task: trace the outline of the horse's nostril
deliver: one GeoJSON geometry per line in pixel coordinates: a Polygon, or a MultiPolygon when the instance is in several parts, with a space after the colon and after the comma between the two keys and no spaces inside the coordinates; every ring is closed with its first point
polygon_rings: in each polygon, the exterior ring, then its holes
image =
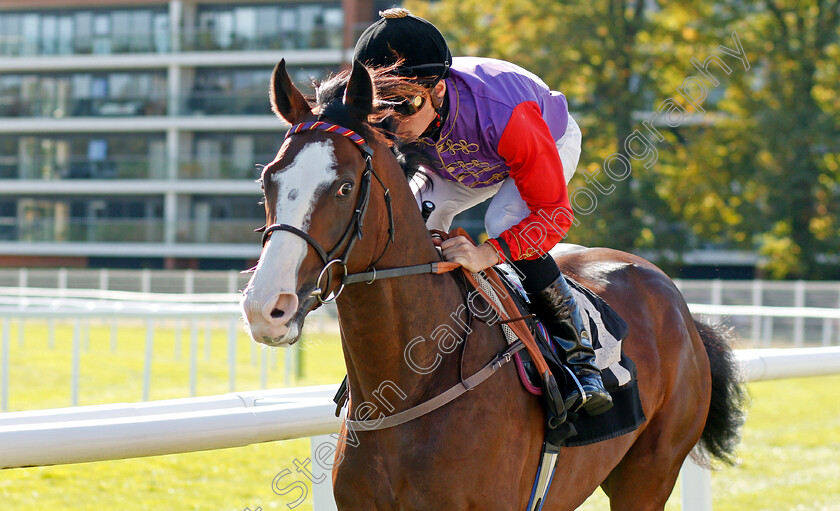
{"type": "Polygon", "coordinates": [[[298,305],[298,300],[295,294],[291,293],[280,293],[276,299],[268,314],[267,320],[270,322],[275,322],[277,325],[282,324],[286,324],[294,318],[298,305]]]}

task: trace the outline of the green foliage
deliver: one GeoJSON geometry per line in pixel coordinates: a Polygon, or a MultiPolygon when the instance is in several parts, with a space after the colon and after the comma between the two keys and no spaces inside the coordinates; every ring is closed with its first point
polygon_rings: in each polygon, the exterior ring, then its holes
{"type": "Polygon", "coordinates": [[[569,192],[585,186],[598,195],[597,209],[589,214],[577,214],[581,223],[570,232],[570,241],[627,250],[649,250],[677,262],[685,251],[707,248],[750,250],[763,255],[763,266],[772,277],[840,278],[840,122],[840,96],[836,85],[840,79],[840,0],[780,0],[696,2],[681,0],[654,3],[641,0],[597,0],[565,2],[546,0],[503,0],[490,4],[476,0],[407,1],[406,6],[440,26],[456,54],[509,59],[542,77],[550,87],[565,93],[584,134],[583,155],[569,192]],[[637,128],[656,149],[657,160],[651,166],[629,153],[625,143],[637,128]],[[620,181],[604,173],[605,160],[616,152],[632,161],[632,175],[620,181]],[[669,101],[686,111],[675,113],[668,125],[656,124],[656,134],[641,124],[669,101]],[[728,68],[727,72],[712,62],[708,69],[718,83],[703,75],[691,61],[702,63],[716,54],[728,68]],[[721,48],[736,49],[735,33],[747,57],[744,64],[721,48]],[[692,104],[686,96],[702,97],[697,80],[705,86],[706,97],[692,104]],[[600,185],[586,182],[585,172],[600,185]]]}
{"type": "Polygon", "coordinates": [[[840,231],[836,222],[838,207],[838,174],[828,166],[840,152],[840,131],[838,127],[836,59],[840,21],[840,2],[811,1],[803,2],[765,0],[753,3],[751,12],[742,13],[729,6],[725,12],[733,29],[743,32],[750,45],[752,58],[756,65],[751,80],[739,80],[732,83],[732,113],[755,120],[755,129],[742,131],[740,138],[758,146],[757,179],[768,184],[764,200],[770,205],[767,225],[760,238],[759,247],[768,257],[770,268],[775,274],[817,278],[831,276],[831,270],[818,256],[837,256],[840,252],[840,231]]]}

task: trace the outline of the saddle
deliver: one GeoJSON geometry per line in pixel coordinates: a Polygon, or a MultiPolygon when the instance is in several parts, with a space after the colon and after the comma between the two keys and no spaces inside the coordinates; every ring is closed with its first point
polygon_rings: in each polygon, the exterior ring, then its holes
{"type": "MultiPolygon", "coordinates": [[[[573,414],[561,398],[580,385],[572,370],[565,364],[565,352],[536,315],[530,312],[530,301],[515,271],[505,262],[475,275],[462,268],[466,279],[485,301],[495,308],[509,345],[519,339],[527,349],[513,354],[522,386],[531,393],[541,397],[546,413],[547,440],[556,445],[568,445],[571,438],[580,445],[598,441],[616,433],[632,430],[644,421],[636,385],[636,370],[631,358],[622,355],[621,346],[628,333],[628,325],[602,298],[567,276],[567,280],[574,294],[583,320],[592,339],[598,365],[606,388],[615,399],[620,390],[630,390],[629,400],[622,400],[623,406],[603,417],[593,418],[585,414],[573,414]]],[[[432,231],[433,235],[446,239],[455,236],[463,236],[472,241],[464,229],[456,229],[449,233],[432,231]]]]}
{"type": "MultiPolygon", "coordinates": [[[[623,343],[628,333],[628,326],[621,316],[602,298],[566,275],[567,281],[572,289],[584,322],[591,336],[598,366],[602,373],[602,379],[615,404],[608,412],[594,417],[584,414],[568,413],[568,421],[575,431],[572,435],[565,437],[557,432],[549,430],[548,435],[566,446],[586,445],[618,436],[634,430],[646,420],[639,399],[635,364],[623,351],[623,343]]],[[[552,371],[564,377],[556,379],[562,385],[576,385],[575,380],[569,368],[564,364],[562,350],[537,317],[527,319],[529,329],[533,332],[542,354],[552,371]]],[[[528,297],[515,272],[506,263],[493,268],[510,291],[516,305],[523,315],[527,314],[529,303],[528,297]]],[[[519,352],[514,356],[521,383],[526,390],[535,395],[540,395],[539,378],[528,353],[519,352]]],[[[561,386],[565,393],[568,389],[561,386]]]]}

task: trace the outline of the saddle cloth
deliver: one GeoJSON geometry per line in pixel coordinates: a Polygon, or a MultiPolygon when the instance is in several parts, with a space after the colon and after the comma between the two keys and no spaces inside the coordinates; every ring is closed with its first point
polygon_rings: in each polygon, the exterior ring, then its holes
{"type": "MultiPolygon", "coordinates": [[[[586,445],[625,434],[634,430],[646,420],[639,397],[635,364],[622,350],[622,344],[628,333],[628,326],[618,313],[601,298],[587,288],[566,276],[567,281],[572,289],[584,322],[588,327],[596,357],[596,363],[601,370],[605,387],[614,399],[614,406],[607,412],[593,417],[583,414],[570,414],[570,421],[574,424],[577,434],[563,441],[563,445],[570,446],[586,445]]],[[[509,286],[520,305],[526,308],[529,300],[515,271],[505,263],[494,267],[509,286]]],[[[527,353],[517,358],[518,371],[524,387],[532,393],[539,394],[539,379],[528,360],[527,353]]],[[[534,330],[535,336],[540,337],[540,347],[550,346],[554,351],[555,357],[563,361],[562,350],[554,344],[546,328],[537,321],[534,330]]]]}

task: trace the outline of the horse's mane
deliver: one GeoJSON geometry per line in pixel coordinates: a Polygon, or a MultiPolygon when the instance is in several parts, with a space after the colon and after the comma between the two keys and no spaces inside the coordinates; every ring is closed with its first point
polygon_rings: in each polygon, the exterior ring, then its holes
{"type": "Polygon", "coordinates": [[[408,179],[422,166],[431,163],[417,149],[414,144],[400,146],[395,135],[394,111],[388,106],[418,94],[422,94],[426,89],[421,85],[410,80],[392,73],[394,66],[379,68],[368,68],[375,92],[373,100],[374,112],[368,115],[366,121],[359,121],[361,116],[350,107],[344,104],[343,99],[350,72],[343,71],[320,82],[313,82],[315,93],[314,99],[316,112],[320,120],[328,118],[332,121],[356,132],[366,138],[380,137],[395,155],[408,179]]]}

